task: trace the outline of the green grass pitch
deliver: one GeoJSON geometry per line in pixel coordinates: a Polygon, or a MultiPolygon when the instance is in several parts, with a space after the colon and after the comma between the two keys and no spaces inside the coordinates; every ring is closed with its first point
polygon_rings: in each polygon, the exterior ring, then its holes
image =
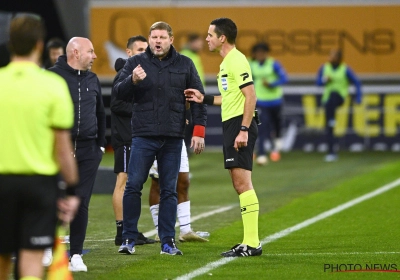
{"type": "MultiPolygon", "coordinates": [[[[236,259],[200,275],[194,279],[390,279],[400,279],[400,190],[399,186],[340,212],[264,245],[262,257],[236,259]],[[375,271],[355,272],[336,272],[334,268],[340,265],[341,270],[356,268],[373,268],[375,271]]],[[[88,231],[84,248],[90,251],[83,258],[88,267],[88,273],[74,273],[74,279],[174,279],[202,268],[208,264],[221,261],[219,254],[242,240],[242,225],[238,197],[234,191],[227,171],[223,169],[222,153],[208,153],[190,156],[190,165],[192,176],[190,192],[192,217],[223,207],[234,206],[229,210],[192,222],[193,229],[211,232],[209,243],[176,243],[183,252],[184,256],[172,256],[160,255],[160,244],[137,246],[135,255],[121,255],[117,253],[118,247],[114,246],[115,224],[110,195],[93,195],[90,206],[88,231]]],[[[361,196],[395,180],[400,177],[400,167],[399,154],[387,152],[340,153],[339,162],[323,163],[323,155],[319,153],[305,153],[297,151],[283,154],[280,162],[253,167],[253,183],[260,201],[259,235],[261,239],[291,227],[339,205],[361,196]]],[[[148,203],[149,180],[143,190],[140,229],[143,233],[153,229],[148,203]]],[[[112,165],[112,154],[106,154],[101,165],[112,165]]]]}

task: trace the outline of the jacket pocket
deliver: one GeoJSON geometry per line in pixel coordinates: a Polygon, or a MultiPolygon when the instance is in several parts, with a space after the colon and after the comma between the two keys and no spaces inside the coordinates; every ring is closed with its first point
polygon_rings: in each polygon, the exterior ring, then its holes
{"type": "Polygon", "coordinates": [[[186,89],[186,79],[188,71],[185,69],[169,68],[170,78],[171,83],[171,87],[179,88],[182,89],[186,89]]]}
{"type": "Polygon", "coordinates": [[[170,109],[170,123],[171,123],[173,127],[176,127],[180,130],[175,132],[182,132],[184,128],[185,124],[185,111],[186,109],[185,104],[179,103],[170,103],[169,107],[170,109]]]}
{"type": "Polygon", "coordinates": [[[153,123],[154,108],[154,104],[149,102],[149,103],[140,104],[136,103],[133,104],[132,125],[132,129],[134,130],[138,128],[141,128],[146,125],[149,124],[153,123]]]}

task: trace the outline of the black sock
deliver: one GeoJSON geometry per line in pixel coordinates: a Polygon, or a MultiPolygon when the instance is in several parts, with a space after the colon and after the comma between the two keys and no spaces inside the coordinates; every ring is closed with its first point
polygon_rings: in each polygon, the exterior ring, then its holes
{"type": "Polygon", "coordinates": [[[123,224],[123,221],[121,220],[116,220],[117,234],[117,236],[121,236],[122,239],[123,224]]]}

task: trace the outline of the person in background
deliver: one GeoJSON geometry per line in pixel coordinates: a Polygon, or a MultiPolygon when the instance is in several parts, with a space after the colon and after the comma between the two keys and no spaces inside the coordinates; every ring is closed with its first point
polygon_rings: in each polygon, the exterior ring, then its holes
{"type": "Polygon", "coordinates": [[[46,55],[44,64],[44,68],[47,69],[53,66],[56,62],[59,56],[65,54],[65,42],[58,38],[52,38],[47,42],[46,47],[46,55]]]}
{"type": "Polygon", "coordinates": [[[0,67],[7,66],[10,61],[10,54],[7,45],[8,44],[7,42],[5,43],[0,44],[0,67]]]}
{"type": "Polygon", "coordinates": [[[66,49],[66,55],[59,56],[55,65],[49,69],[64,78],[68,85],[70,94],[74,103],[74,110],[75,114],[72,132],[72,141],[74,149],[73,154],[77,161],[80,181],[76,188],[77,194],[81,200],[81,203],[77,215],[70,225],[70,258],[69,269],[76,272],[81,271],[87,272],[87,268],[82,259],[83,244],[86,236],[86,231],[88,223],[88,213],[89,205],[98,168],[105,150],[106,138],[105,140],[106,120],[101,90],[101,86],[97,75],[90,71],[93,63],[97,56],[94,51],[93,45],[89,39],[81,37],[73,37],[68,43],[66,49]]]}
{"type": "MultiPolygon", "coordinates": [[[[116,227],[117,231],[114,242],[116,246],[122,246],[123,216],[123,209],[122,204],[124,191],[127,180],[127,174],[132,138],[131,118],[132,116],[132,97],[128,97],[127,99],[117,99],[116,91],[112,90],[110,107],[111,111],[111,144],[114,151],[114,171],[117,175],[116,183],[113,194],[113,208],[116,221],[116,227]]],[[[126,50],[127,57],[131,57],[137,54],[144,52],[148,45],[146,38],[140,35],[138,36],[134,36],[128,39],[126,50]]],[[[113,84],[117,81],[126,62],[126,59],[122,58],[118,58],[115,62],[115,69],[117,72],[113,84]]],[[[140,231],[135,243],[136,245],[151,244],[155,242],[155,240],[147,238],[140,231]]]]}
{"type": "MultiPolygon", "coordinates": [[[[190,58],[193,62],[204,87],[205,87],[205,77],[202,63],[201,58],[199,54],[202,50],[204,45],[204,41],[198,33],[191,33],[187,35],[187,39],[186,43],[180,52],[180,54],[184,55],[190,58]]],[[[191,119],[191,115],[189,109],[186,112],[186,118],[188,121],[185,132],[185,144],[187,148],[186,152],[190,157],[191,153],[189,148],[192,135],[193,131],[193,123],[191,119]]]]}
{"type": "Polygon", "coordinates": [[[250,65],[252,72],[257,99],[256,106],[260,117],[261,125],[259,126],[258,145],[256,163],[260,165],[265,165],[268,161],[264,147],[266,139],[270,141],[272,148],[270,155],[272,161],[280,161],[280,153],[282,146],[281,131],[283,96],[283,91],[281,86],[287,82],[287,75],[284,69],[278,61],[268,55],[270,51],[269,45],[264,42],[256,43],[252,48],[252,58],[250,65]]]}
{"type": "Polygon", "coordinates": [[[187,42],[180,52],[180,54],[184,55],[190,58],[193,62],[200,78],[203,84],[204,87],[205,85],[205,77],[204,73],[203,66],[199,52],[203,49],[204,41],[199,34],[195,33],[191,33],[187,35],[187,42]]]}
{"type": "MultiPolygon", "coordinates": [[[[204,93],[203,86],[192,61],[188,58],[179,54],[172,45],[174,38],[171,26],[164,22],[156,22],[150,28],[148,40],[149,46],[144,53],[138,54],[128,59],[114,88],[118,99],[133,98],[132,129],[132,139],[131,154],[128,169],[128,180],[125,188],[123,200],[123,213],[124,229],[122,235],[124,242],[119,248],[118,253],[134,254],[135,250],[135,240],[139,234],[137,226],[141,211],[141,192],[155,158],[157,159],[160,185],[160,201],[158,231],[161,242],[161,254],[176,255],[183,255],[175,243],[175,225],[177,209],[177,198],[176,185],[180,166],[182,145],[186,121],[185,117],[186,103],[183,91],[189,87],[195,88],[204,93]]],[[[207,115],[206,106],[199,104],[192,104],[192,109],[194,128],[191,144],[197,154],[201,153],[204,149],[205,128],[207,115]]]]}
{"type": "Polygon", "coordinates": [[[58,219],[65,223],[69,223],[75,214],[80,201],[75,194],[75,185],[79,182],[76,161],[72,155],[73,149],[70,140],[70,129],[73,125],[73,105],[66,82],[56,74],[42,70],[39,66],[44,45],[45,27],[40,17],[31,13],[17,16],[11,20],[9,45],[12,54],[11,61],[8,65],[0,69],[0,107],[0,129],[2,133],[0,157],[0,280],[9,279],[12,253],[16,253],[15,279],[30,280],[41,280],[44,275],[42,260],[45,248],[53,246],[58,219]],[[66,185],[65,196],[59,197],[58,176],[60,172],[66,185]],[[59,213],[57,220],[57,206],[59,213]]]}
{"type": "Polygon", "coordinates": [[[236,49],[235,43],[237,35],[237,26],[230,18],[217,18],[210,23],[206,40],[210,51],[219,53],[223,58],[217,78],[220,96],[204,95],[196,89],[191,88],[184,91],[187,101],[212,105],[221,106],[221,112],[223,131],[223,148],[225,167],[229,172],[233,186],[239,197],[244,236],[242,242],[233,246],[230,250],[220,253],[224,257],[238,257],[261,256],[262,250],[258,234],[259,202],[251,180],[254,148],[258,132],[257,124],[254,118],[254,113],[256,102],[256,96],[252,78],[251,68],[247,59],[240,51],[236,49]]]}
{"type": "Polygon", "coordinates": [[[361,83],[360,81],[353,71],[347,64],[343,62],[343,54],[341,49],[333,49],[330,54],[329,61],[321,66],[318,72],[316,82],[318,86],[323,86],[324,88],[321,102],[325,109],[326,133],[328,145],[328,153],[325,157],[325,162],[332,162],[337,160],[338,156],[335,147],[336,140],[334,136],[334,128],[336,123],[335,118],[336,109],[343,104],[349,93],[349,82],[353,83],[355,87],[355,102],[359,104],[362,98],[361,83]]]}

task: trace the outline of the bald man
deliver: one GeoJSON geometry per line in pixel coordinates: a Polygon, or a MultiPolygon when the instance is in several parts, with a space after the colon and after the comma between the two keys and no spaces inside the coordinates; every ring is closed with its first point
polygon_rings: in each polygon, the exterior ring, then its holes
{"type": "Polygon", "coordinates": [[[63,77],[67,82],[74,105],[74,125],[71,133],[74,150],[74,155],[77,159],[80,182],[77,186],[76,194],[80,197],[81,203],[77,215],[70,225],[70,262],[69,267],[71,271],[87,271],[87,267],[82,260],[83,243],[84,243],[88,221],[88,208],[96,175],[102,156],[106,142],[105,138],[106,120],[100,84],[96,74],[90,71],[96,57],[92,43],[89,39],[80,37],[74,37],[68,43],[66,47],[66,55],[61,55],[54,66],[48,69],[63,77]]]}

